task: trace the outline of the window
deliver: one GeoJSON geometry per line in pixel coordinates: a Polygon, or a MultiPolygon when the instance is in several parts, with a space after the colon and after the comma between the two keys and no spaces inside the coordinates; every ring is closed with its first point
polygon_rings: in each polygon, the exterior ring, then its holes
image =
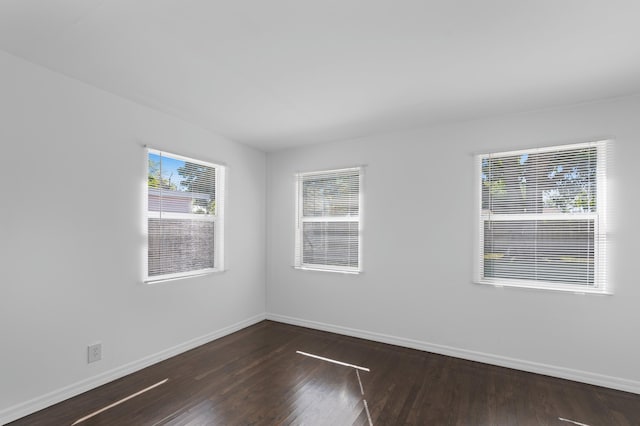
{"type": "Polygon", "coordinates": [[[217,165],[169,153],[148,149],[147,207],[146,218],[148,242],[147,253],[146,282],[151,282],[204,274],[223,269],[223,253],[222,249],[223,233],[224,167],[217,165]]]}
{"type": "Polygon", "coordinates": [[[360,228],[361,200],[361,168],[355,168],[308,173],[297,174],[297,209],[295,266],[300,268],[357,273],[361,271],[361,257],[360,246],[361,232],[360,228]]]}
{"type": "Polygon", "coordinates": [[[479,252],[475,279],[480,283],[584,292],[606,292],[606,220],[606,141],[588,143],[477,156],[479,239],[479,252]]]}

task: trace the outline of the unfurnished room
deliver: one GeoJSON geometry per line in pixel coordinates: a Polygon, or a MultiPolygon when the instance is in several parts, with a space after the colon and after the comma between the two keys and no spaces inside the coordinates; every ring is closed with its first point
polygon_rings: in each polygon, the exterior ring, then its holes
{"type": "Polygon", "coordinates": [[[0,0],[0,354],[0,425],[297,425],[640,426],[640,284],[637,273],[640,200],[640,2],[633,0],[234,0],[0,0]]]}

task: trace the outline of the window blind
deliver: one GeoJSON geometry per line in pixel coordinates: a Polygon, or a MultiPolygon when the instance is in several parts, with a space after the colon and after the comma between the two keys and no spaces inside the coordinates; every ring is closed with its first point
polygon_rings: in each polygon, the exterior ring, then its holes
{"type": "Polygon", "coordinates": [[[480,205],[479,212],[480,249],[477,279],[483,283],[577,290],[593,289],[603,291],[606,286],[606,142],[592,142],[583,144],[484,155],[478,156],[480,205]]]}
{"type": "Polygon", "coordinates": [[[147,276],[145,281],[149,282],[202,274],[222,269],[222,211],[224,167],[166,152],[148,149],[147,204],[147,276]]]}
{"type": "Polygon", "coordinates": [[[297,174],[297,224],[295,266],[304,268],[330,270],[346,272],[360,272],[360,222],[361,168],[344,169],[310,173],[297,174]]]}

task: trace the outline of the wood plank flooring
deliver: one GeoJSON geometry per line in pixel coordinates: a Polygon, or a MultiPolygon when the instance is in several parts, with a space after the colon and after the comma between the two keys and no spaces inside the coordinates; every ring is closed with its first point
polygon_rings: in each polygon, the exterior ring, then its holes
{"type": "Polygon", "coordinates": [[[591,426],[640,425],[640,395],[632,394],[524,372],[268,321],[263,322],[115,381],[19,420],[10,425],[69,425],[86,416],[166,379],[165,383],[85,420],[80,425],[414,425],[548,425],[571,426],[582,424],[591,426]],[[301,355],[296,350],[367,368],[369,372],[301,355]]]}

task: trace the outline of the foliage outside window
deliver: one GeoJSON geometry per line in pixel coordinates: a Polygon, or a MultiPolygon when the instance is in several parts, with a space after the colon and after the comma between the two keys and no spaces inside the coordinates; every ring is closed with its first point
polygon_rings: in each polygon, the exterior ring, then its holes
{"type": "Polygon", "coordinates": [[[475,281],[489,284],[567,290],[582,292],[606,292],[606,141],[484,155],[477,155],[479,207],[477,211],[479,222],[479,250],[475,281]]]}
{"type": "Polygon", "coordinates": [[[361,211],[360,195],[361,187],[361,168],[355,168],[308,173],[297,174],[297,213],[295,255],[295,266],[301,268],[356,273],[361,271],[360,217],[361,211]]]}
{"type": "Polygon", "coordinates": [[[146,198],[147,204],[146,218],[147,230],[147,255],[146,282],[158,281],[202,274],[223,269],[222,243],[223,239],[222,212],[224,168],[221,166],[155,150],[149,149],[147,156],[148,165],[146,198]]]}

